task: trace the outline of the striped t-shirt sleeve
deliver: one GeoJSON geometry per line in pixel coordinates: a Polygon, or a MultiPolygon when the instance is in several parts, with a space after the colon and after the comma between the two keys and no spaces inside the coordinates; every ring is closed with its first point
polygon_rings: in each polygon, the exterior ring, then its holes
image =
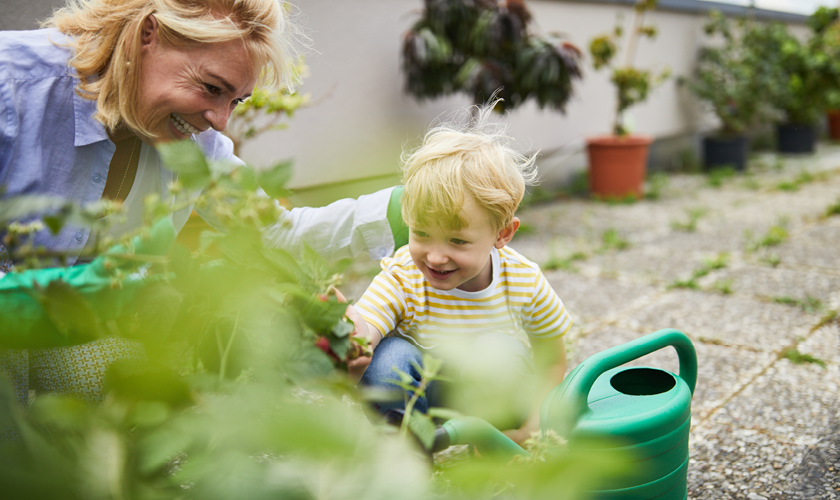
{"type": "Polygon", "coordinates": [[[549,339],[566,335],[572,324],[572,320],[564,305],[540,270],[537,269],[532,301],[527,310],[527,316],[525,320],[525,329],[532,338],[539,339],[549,339]]]}
{"type": "Polygon", "coordinates": [[[355,306],[364,320],[378,329],[383,337],[395,329],[397,324],[405,317],[406,307],[405,292],[402,285],[395,275],[393,274],[383,264],[383,269],[374,279],[355,306]]]}

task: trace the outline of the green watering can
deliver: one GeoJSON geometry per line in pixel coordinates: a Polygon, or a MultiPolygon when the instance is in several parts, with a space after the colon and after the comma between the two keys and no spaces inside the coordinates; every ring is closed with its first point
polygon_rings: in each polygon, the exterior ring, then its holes
{"type": "MultiPolygon", "coordinates": [[[[543,430],[553,430],[567,438],[569,449],[590,450],[611,454],[627,464],[626,473],[609,478],[588,496],[600,500],[628,499],[684,500],[687,496],[688,442],[690,426],[690,405],[697,379],[697,365],[695,349],[686,335],[674,329],[664,329],[594,355],[582,362],[544,400],[541,410],[541,426],[543,430]],[[643,367],[621,367],[624,364],[668,346],[675,347],[679,360],[679,376],[661,369],[643,367]]],[[[506,455],[527,454],[512,441],[481,419],[467,417],[451,420],[443,424],[436,437],[436,447],[467,443],[474,444],[480,451],[506,455]]]]}

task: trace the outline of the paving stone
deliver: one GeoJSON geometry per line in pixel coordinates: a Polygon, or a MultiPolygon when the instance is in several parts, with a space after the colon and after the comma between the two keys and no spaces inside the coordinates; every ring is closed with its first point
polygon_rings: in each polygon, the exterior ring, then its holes
{"type": "Polygon", "coordinates": [[[774,268],[766,265],[760,266],[749,263],[720,270],[715,274],[715,279],[719,281],[729,280],[734,293],[747,295],[760,298],[781,299],[787,298],[805,302],[810,298],[819,300],[822,307],[827,307],[831,301],[835,292],[840,288],[840,276],[815,271],[808,268],[780,266],[774,268]]]}
{"type": "Polygon", "coordinates": [[[747,498],[750,493],[775,499],[791,498],[793,489],[799,481],[797,466],[801,464],[811,449],[827,437],[836,424],[840,371],[835,365],[825,369],[815,365],[796,365],[783,358],[775,364],[717,412],[701,426],[692,430],[690,442],[689,497],[694,499],[747,498]]]}
{"type": "MultiPolygon", "coordinates": [[[[776,354],[745,349],[700,343],[693,339],[698,361],[698,376],[692,404],[692,416],[695,423],[709,412],[725,403],[736,392],[753,379],[776,359],[776,354]]],[[[569,356],[570,369],[589,357],[612,347],[624,344],[652,332],[641,333],[614,327],[608,327],[591,333],[578,340],[576,349],[569,356]]],[[[631,362],[626,365],[659,368],[675,374],[679,374],[679,359],[675,349],[665,348],[631,362]]]]}
{"type": "Polygon", "coordinates": [[[613,279],[594,277],[588,277],[575,273],[563,271],[551,271],[546,273],[546,278],[563,301],[574,321],[582,326],[593,323],[612,321],[626,310],[636,308],[644,304],[658,294],[658,290],[654,287],[613,279]]]}
{"type": "Polygon", "coordinates": [[[776,250],[782,262],[788,265],[799,265],[818,269],[822,272],[837,274],[840,269],[840,252],[838,248],[840,244],[840,225],[821,224],[808,230],[797,236],[796,241],[783,244],[776,250]]]}
{"type": "Polygon", "coordinates": [[[720,343],[726,345],[751,347],[765,351],[777,351],[787,346],[798,337],[805,337],[810,327],[819,321],[819,315],[806,313],[797,308],[785,305],[736,296],[728,296],[690,290],[672,290],[649,305],[621,319],[616,325],[639,331],[673,328],[680,330],[701,341],[720,343]]]}

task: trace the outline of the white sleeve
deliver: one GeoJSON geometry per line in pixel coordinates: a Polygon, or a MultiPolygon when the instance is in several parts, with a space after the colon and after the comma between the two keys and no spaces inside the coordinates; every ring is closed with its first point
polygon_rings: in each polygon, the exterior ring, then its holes
{"type": "Polygon", "coordinates": [[[354,257],[366,252],[371,259],[380,259],[391,254],[394,249],[394,239],[387,216],[387,209],[393,187],[354,199],[342,199],[322,208],[296,208],[284,212],[280,221],[265,229],[264,238],[268,246],[281,248],[296,256],[300,255],[304,243],[315,250],[328,260],[335,260],[354,257]]]}
{"type": "MultiPolygon", "coordinates": [[[[296,257],[300,256],[304,243],[330,261],[354,257],[366,252],[371,259],[380,259],[394,252],[394,239],[386,213],[393,187],[354,199],[342,199],[322,208],[296,208],[283,212],[279,221],[264,230],[264,240],[268,246],[284,249],[296,257]]],[[[244,164],[240,159],[233,155],[233,145],[229,138],[214,131],[209,131],[196,136],[196,140],[209,157],[216,160],[225,159],[244,164]]],[[[212,225],[213,215],[199,210],[199,214],[212,225]]]]}

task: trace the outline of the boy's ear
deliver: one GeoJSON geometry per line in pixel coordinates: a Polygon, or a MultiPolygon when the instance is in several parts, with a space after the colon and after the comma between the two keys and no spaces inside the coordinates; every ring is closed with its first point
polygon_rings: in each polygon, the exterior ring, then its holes
{"type": "Polygon", "coordinates": [[[520,221],[517,217],[513,217],[510,223],[501,230],[498,234],[497,239],[494,244],[495,248],[500,249],[507,245],[511,240],[520,226],[520,221]]]}

